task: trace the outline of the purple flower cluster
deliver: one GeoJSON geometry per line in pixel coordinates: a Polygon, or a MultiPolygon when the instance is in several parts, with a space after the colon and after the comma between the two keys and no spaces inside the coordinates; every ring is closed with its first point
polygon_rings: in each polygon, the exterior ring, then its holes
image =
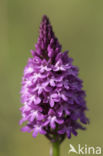
{"type": "Polygon", "coordinates": [[[21,102],[23,103],[23,107],[20,109],[22,113],[22,119],[20,120],[20,124],[26,121],[27,122],[26,126],[22,128],[22,131],[27,132],[32,132],[34,137],[36,137],[38,133],[43,134],[48,137],[52,141],[56,141],[57,139],[60,143],[66,136],[71,139],[71,134],[77,135],[77,129],[85,129],[80,123],[87,124],[88,120],[85,115],[85,110],[87,110],[85,99],[85,93],[82,89],[82,81],[78,77],[78,69],[72,63],[72,59],[68,56],[68,52],[61,52],[61,46],[58,41],[58,40],[55,36],[51,26],[49,20],[46,16],[43,16],[42,21],[40,27],[40,34],[36,45],[35,46],[36,50],[31,50],[32,55],[33,57],[29,59],[27,64],[24,70],[24,75],[22,79],[21,98],[21,102]]]}

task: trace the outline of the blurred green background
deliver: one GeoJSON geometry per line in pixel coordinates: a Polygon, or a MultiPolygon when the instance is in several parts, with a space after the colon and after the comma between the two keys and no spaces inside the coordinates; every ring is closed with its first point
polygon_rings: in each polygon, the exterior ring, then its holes
{"type": "Polygon", "coordinates": [[[0,0],[0,103],[1,101],[0,108],[0,156],[49,156],[50,143],[45,137],[40,135],[35,139],[32,136],[32,134],[22,133],[18,124],[21,117],[19,110],[21,106],[20,101],[20,95],[19,93],[21,85],[21,80],[23,69],[27,62],[28,57],[30,57],[30,49],[34,48],[34,44],[37,40],[40,21],[43,14],[47,14],[49,17],[52,24],[57,37],[63,46],[63,50],[70,49],[70,56],[74,58],[74,64],[80,67],[80,76],[84,81],[84,88],[87,94],[87,98],[86,98],[89,111],[87,115],[90,119],[91,122],[86,131],[79,131],[79,135],[76,137],[73,136],[71,140],[66,139],[61,146],[61,156],[68,156],[69,144],[70,143],[75,146],[78,144],[92,146],[103,146],[103,1],[101,0],[34,0],[28,0],[30,1],[22,0],[0,0]]]}

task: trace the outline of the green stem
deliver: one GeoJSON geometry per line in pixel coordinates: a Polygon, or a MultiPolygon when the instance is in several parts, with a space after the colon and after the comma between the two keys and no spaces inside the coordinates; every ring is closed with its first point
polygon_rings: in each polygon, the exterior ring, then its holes
{"type": "Polygon", "coordinates": [[[60,156],[60,144],[58,142],[54,142],[53,144],[52,142],[52,156],[60,156]]]}

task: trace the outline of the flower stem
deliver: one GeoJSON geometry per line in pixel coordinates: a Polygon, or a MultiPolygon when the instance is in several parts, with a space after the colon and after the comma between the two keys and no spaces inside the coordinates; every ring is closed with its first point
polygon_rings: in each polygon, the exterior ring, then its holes
{"type": "Polygon", "coordinates": [[[60,156],[60,146],[59,142],[55,142],[53,143],[52,144],[52,152],[51,156],[60,156]]]}

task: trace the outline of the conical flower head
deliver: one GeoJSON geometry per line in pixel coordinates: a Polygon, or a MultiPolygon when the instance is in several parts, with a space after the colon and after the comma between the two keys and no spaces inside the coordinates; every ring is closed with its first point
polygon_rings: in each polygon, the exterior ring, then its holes
{"type": "Polygon", "coordinates": [[[21,131],[33,132],[33,137],[36,137],[38,133],[43,134],[48,137],[52,141],[56,141],[57,139],[60,143],[67,136],[69,139],[71,136],[71,134],[77,135],[77,129],[84,129],[83,124],[87,124],[88,120],[85,115],[85,111],[87,110],[85,99],[85,93],[82,89],[82,81],[78,77],[78,69],[72,63],[72,59],[68,56],[68,52],[61,52],[61,46],[58,40],[55,36],[53,32],[52,27],[47,17],[44,15],[40,27],[40,34],[36,45],[36,49],[31,51],[33,56],[33,57],[29,59],[27,64],[24,70],[24,74],[22,79],[21,98],[21,102],[23,103],[23,107],[20,109],[22,114],[22,119],[20,120],[20,124],[26,121],[27,122],[26,126],[21,131]],[[56,134],[56,138],[54,137],[56,134]]]}

